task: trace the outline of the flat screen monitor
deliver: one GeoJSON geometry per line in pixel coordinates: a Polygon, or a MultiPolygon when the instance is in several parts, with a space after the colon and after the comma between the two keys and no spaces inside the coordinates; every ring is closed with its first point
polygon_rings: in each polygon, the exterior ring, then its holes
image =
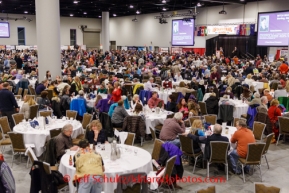
{"type": "Polygon", "coordinates": [[[289,11],[281,11],[277,12],[267,12],[259,13],[258,16],[258,35],[257,46],[271,46],[269,47],[278,46],[288,46],[289,42],[289,11]]]}
{"type": "Polygon", "coordinates": [[[194,44],[194,35],[195,21],[194,19],[186,18],[185,20],[183,19],[172,20],[172,27],[171,38],[172,46],[193,46],[194,44]]]}
{"type": "Polygon", "coordinates": [[[9,38],[10,36],[10,30],[9,23],[7,22],[0,22],[0,38],[9,38]]]}

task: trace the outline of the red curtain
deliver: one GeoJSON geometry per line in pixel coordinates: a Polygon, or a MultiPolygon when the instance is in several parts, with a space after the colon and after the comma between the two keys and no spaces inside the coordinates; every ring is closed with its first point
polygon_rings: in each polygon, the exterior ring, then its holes
{"type": "Polygon", "coordinates": [[[204,55],[206,50],[204,49],[206,48],[182,48],[182,50],[183,52],[192,51],[196,54],[203,55],[204,55]]]}

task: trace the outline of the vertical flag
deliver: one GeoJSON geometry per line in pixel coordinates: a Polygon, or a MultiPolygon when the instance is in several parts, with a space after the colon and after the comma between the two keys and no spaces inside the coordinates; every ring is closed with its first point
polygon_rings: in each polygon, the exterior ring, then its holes
{"type": "Polygon", "coordinates": [[[255,34],[255,24],[250,24],[250,36],[254,36],[255,34]]]}
{"type": "Polygon", "coordinates": [[[250,26],[251,28],[250,24],[247,24],[246,27],[246,36],[249,36],[251,31],[250,30],[250,26]]]}
{"type": "Polygon", "coordinates": [[[239,35],[246,35],[246,24],[241,24],[240,27],[239,35]]]}

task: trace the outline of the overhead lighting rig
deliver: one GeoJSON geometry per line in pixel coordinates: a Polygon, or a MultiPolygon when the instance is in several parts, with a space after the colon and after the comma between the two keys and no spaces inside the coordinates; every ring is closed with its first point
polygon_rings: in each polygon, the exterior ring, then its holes
{"type": "Polygon", "coordinates": [[[154,19],[168,18],[175,17],[189,17],[195,19],[197,14],[200,12],[196,12],[196,9],[194,13],[192,10],[190,10],[186,13],[179,13],[173,12],[172,14],[168,14],[160,13],[160,16],[155,16],[154,19]]]}

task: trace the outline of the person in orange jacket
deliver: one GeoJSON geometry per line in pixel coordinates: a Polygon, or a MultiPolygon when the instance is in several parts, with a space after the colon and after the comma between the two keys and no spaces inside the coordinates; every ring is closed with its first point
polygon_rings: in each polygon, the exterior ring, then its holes
{"type": "Polygon", "coordinates": [[[283,62],[280,66],[279,69],[280,73],[283,74],[287,74],[289,69],[287,64],[283,62]]]}

